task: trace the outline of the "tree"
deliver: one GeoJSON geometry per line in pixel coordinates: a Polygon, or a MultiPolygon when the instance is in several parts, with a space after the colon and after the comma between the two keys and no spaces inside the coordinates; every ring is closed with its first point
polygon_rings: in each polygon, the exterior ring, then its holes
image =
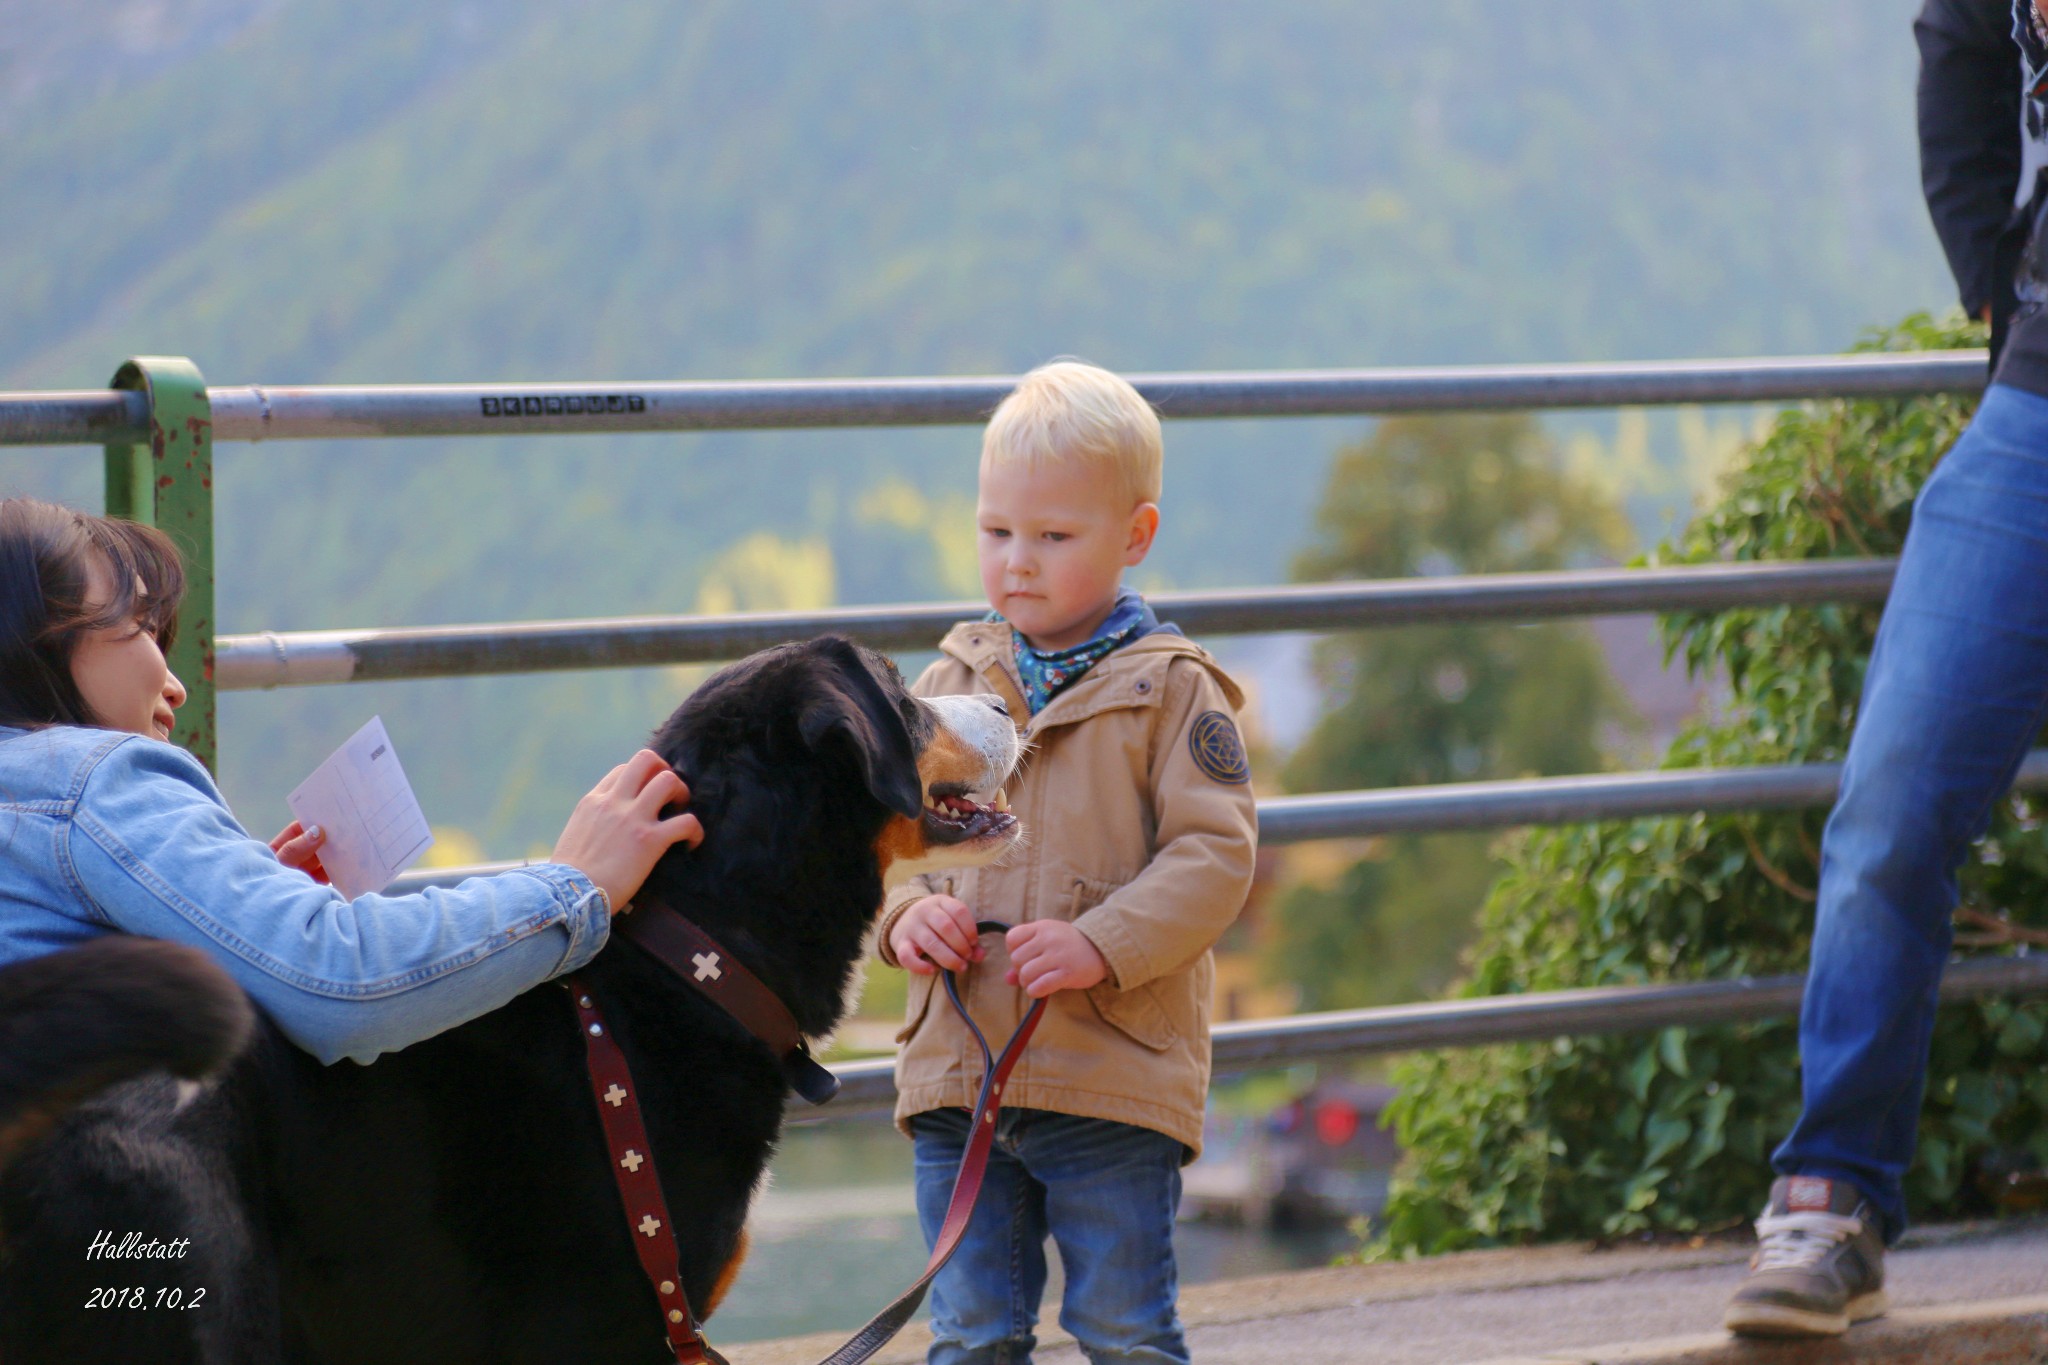
{"type": "MultiPolygon", "coordinates": [[[[1286,766],[1282,780],[1294,791],[1379,787],[1598,769],[1598,732],[1623,712],[1597,649],[1584,633],[1570,626],[1413,626],[1335,637],[1318,646],[1317,665],[1328,711],[1286,766]]],[[[1337,455],[1318,516],[1317,541],[1296,563],[1297,579],[1370,578],[1555,569],[1616,553],[1627,537],[1621,515],[1600,492],[1562,472],[1558,452],[1532,418],[1518,414],[1388,419],[1368,440],[1337,455]]],[[[1358,862],[1292,886],[1280,899],[1268,958],[1271,973],[1298,986],[1309,1008],[1338,1007],[1434,994],[1447,984],[1495,869],[1482,835],[1376,840],[1358,862]]]]}

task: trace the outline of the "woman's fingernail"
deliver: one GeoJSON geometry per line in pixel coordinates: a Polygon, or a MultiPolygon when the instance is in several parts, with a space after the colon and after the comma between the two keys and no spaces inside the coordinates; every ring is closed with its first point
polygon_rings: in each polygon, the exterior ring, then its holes
{"type": "Polygon", "coordinates": [[[303,836],[310,841],[317,843],[324,839],[324,831],[322,827],[316,824],[304,829],[303,836]]]}

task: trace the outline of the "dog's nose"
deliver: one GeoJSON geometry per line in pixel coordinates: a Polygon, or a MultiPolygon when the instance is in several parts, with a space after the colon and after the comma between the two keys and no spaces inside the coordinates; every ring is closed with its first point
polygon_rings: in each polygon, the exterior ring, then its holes
{"type": "Polygon", "coordinates": [[[991,694],[985,694],[985,700],[996,712],[1006,717],[1010,714],[1006,703],[1001,697],[991,694]]]}

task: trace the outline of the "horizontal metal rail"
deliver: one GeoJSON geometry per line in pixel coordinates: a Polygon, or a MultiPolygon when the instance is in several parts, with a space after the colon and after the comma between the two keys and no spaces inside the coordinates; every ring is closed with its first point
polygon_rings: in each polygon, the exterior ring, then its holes
{"type": "MultiPolygon", "coordinates": [[[[1796,1014],[1805,987],[1802,975],[1661,985],[1606,987],[1451,1000],[1220,1024],[1212,1029],[1214,1072],[1221,1074],[1335,1058],[1610,1034],[1676,1026],[1699,1027],[1796,1014]]],[[[2048,956],[1974,958],[1949,965],[1939,993],[1945,1003],[1986,997],[2048,995],[2048,956]]],[[[894,1100],[893,1060],[880,1059],[842,1063],[831,1068],[843,1083],[839,1096],[821,1109],[792,1108],[793,1118],[851,1118],[892,1107],[894,1100]]]]}
{"type": "MultiPolygon", "coordinates": [[[[985,604],[965,601],[783,613],[654,617],[220,636],[216,644],[215,682],[223,690],[574,669],[703,663],[733,659],[772,645],[837,631],[884,650],[931,649],[950,624],[984,614],[985,604]]],[[[1840,602],[1881,603],[1889,590],[1896,562],[1888,559],[1838,559],[1342,582],[1262,589],[1155,594],[1150,600],[1160,616],[1201,637],[1282,631],[1326,631],[1398,625],[1840,602]]]]}
{"type": "MultiPolygon", "coordinates": [[[[1338,838],[1505,828],[1746,810],[1807,808],[1832,804],[1839,787],[1841,764],[1809,764],[1673,770],[1422,786],[1266,799],[1258,804],[1260,841],[1272,845],[1338,838]]],[[[2048,790],[2048,749],[2031,751],[2013,784],[2020,790],[2048,790]]]]}
{"type": "MultiPolygon", "coordinates": [[[[1841,764],[1818,763],[1676,770],[1435,785],[1261,799],[1257,804],[1259,842],[1269,846],[1332,839],[1568,824],[1729,811],[1808,808],[1832,804],[1839,787],[1841,764]]],[[[454,884],[471,876],[492,875],[531,864],[515,861],[419,870],[400,875],[389,888],[395,894],[454,884]]],[[[2029,752],[2014,781],[2015,790],[2048,791],[2048,748],[2029,752]]]]}
{"type": "MultiPolygon", "coordinates": [[[[369,386],[221,386],[208,388],[216,441],[906,426],[980,423],[1014,385],[1015,377],[986,377],[747,382],[545,383],[369,386]]],[[[1414,412],[1773,402],[1981,390],[1986,380],[1986,352],[1960,351],[1622,363],[1244,372],[1189,372],[1130,375],[1138,389],[1169,419],[1371,415],[1414,412]]],[[[148,430],[146,401],[140,394],[96,391],[0,394],[0,445],[134,442],[148,430]]]]}

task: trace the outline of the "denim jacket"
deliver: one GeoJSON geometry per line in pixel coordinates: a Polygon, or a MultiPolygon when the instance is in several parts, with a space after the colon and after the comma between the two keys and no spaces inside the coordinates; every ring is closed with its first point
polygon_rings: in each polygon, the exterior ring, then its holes
{"type": "Polygon", "coordinates": [[[605,895],[576,869],[546,863],[407,896],[366,895],[353,900],[289,867],[236,822],[206,770],[182,748],[122,732],[64,726],[32,731],[0,727],[0,967],[117,931],[188,943],[211,953],[294,1043],[328,1064],[347,1056],[363,1063],[491,1011],[545,980],[584,965],[608,940],[609,909],[605,895]]]}

